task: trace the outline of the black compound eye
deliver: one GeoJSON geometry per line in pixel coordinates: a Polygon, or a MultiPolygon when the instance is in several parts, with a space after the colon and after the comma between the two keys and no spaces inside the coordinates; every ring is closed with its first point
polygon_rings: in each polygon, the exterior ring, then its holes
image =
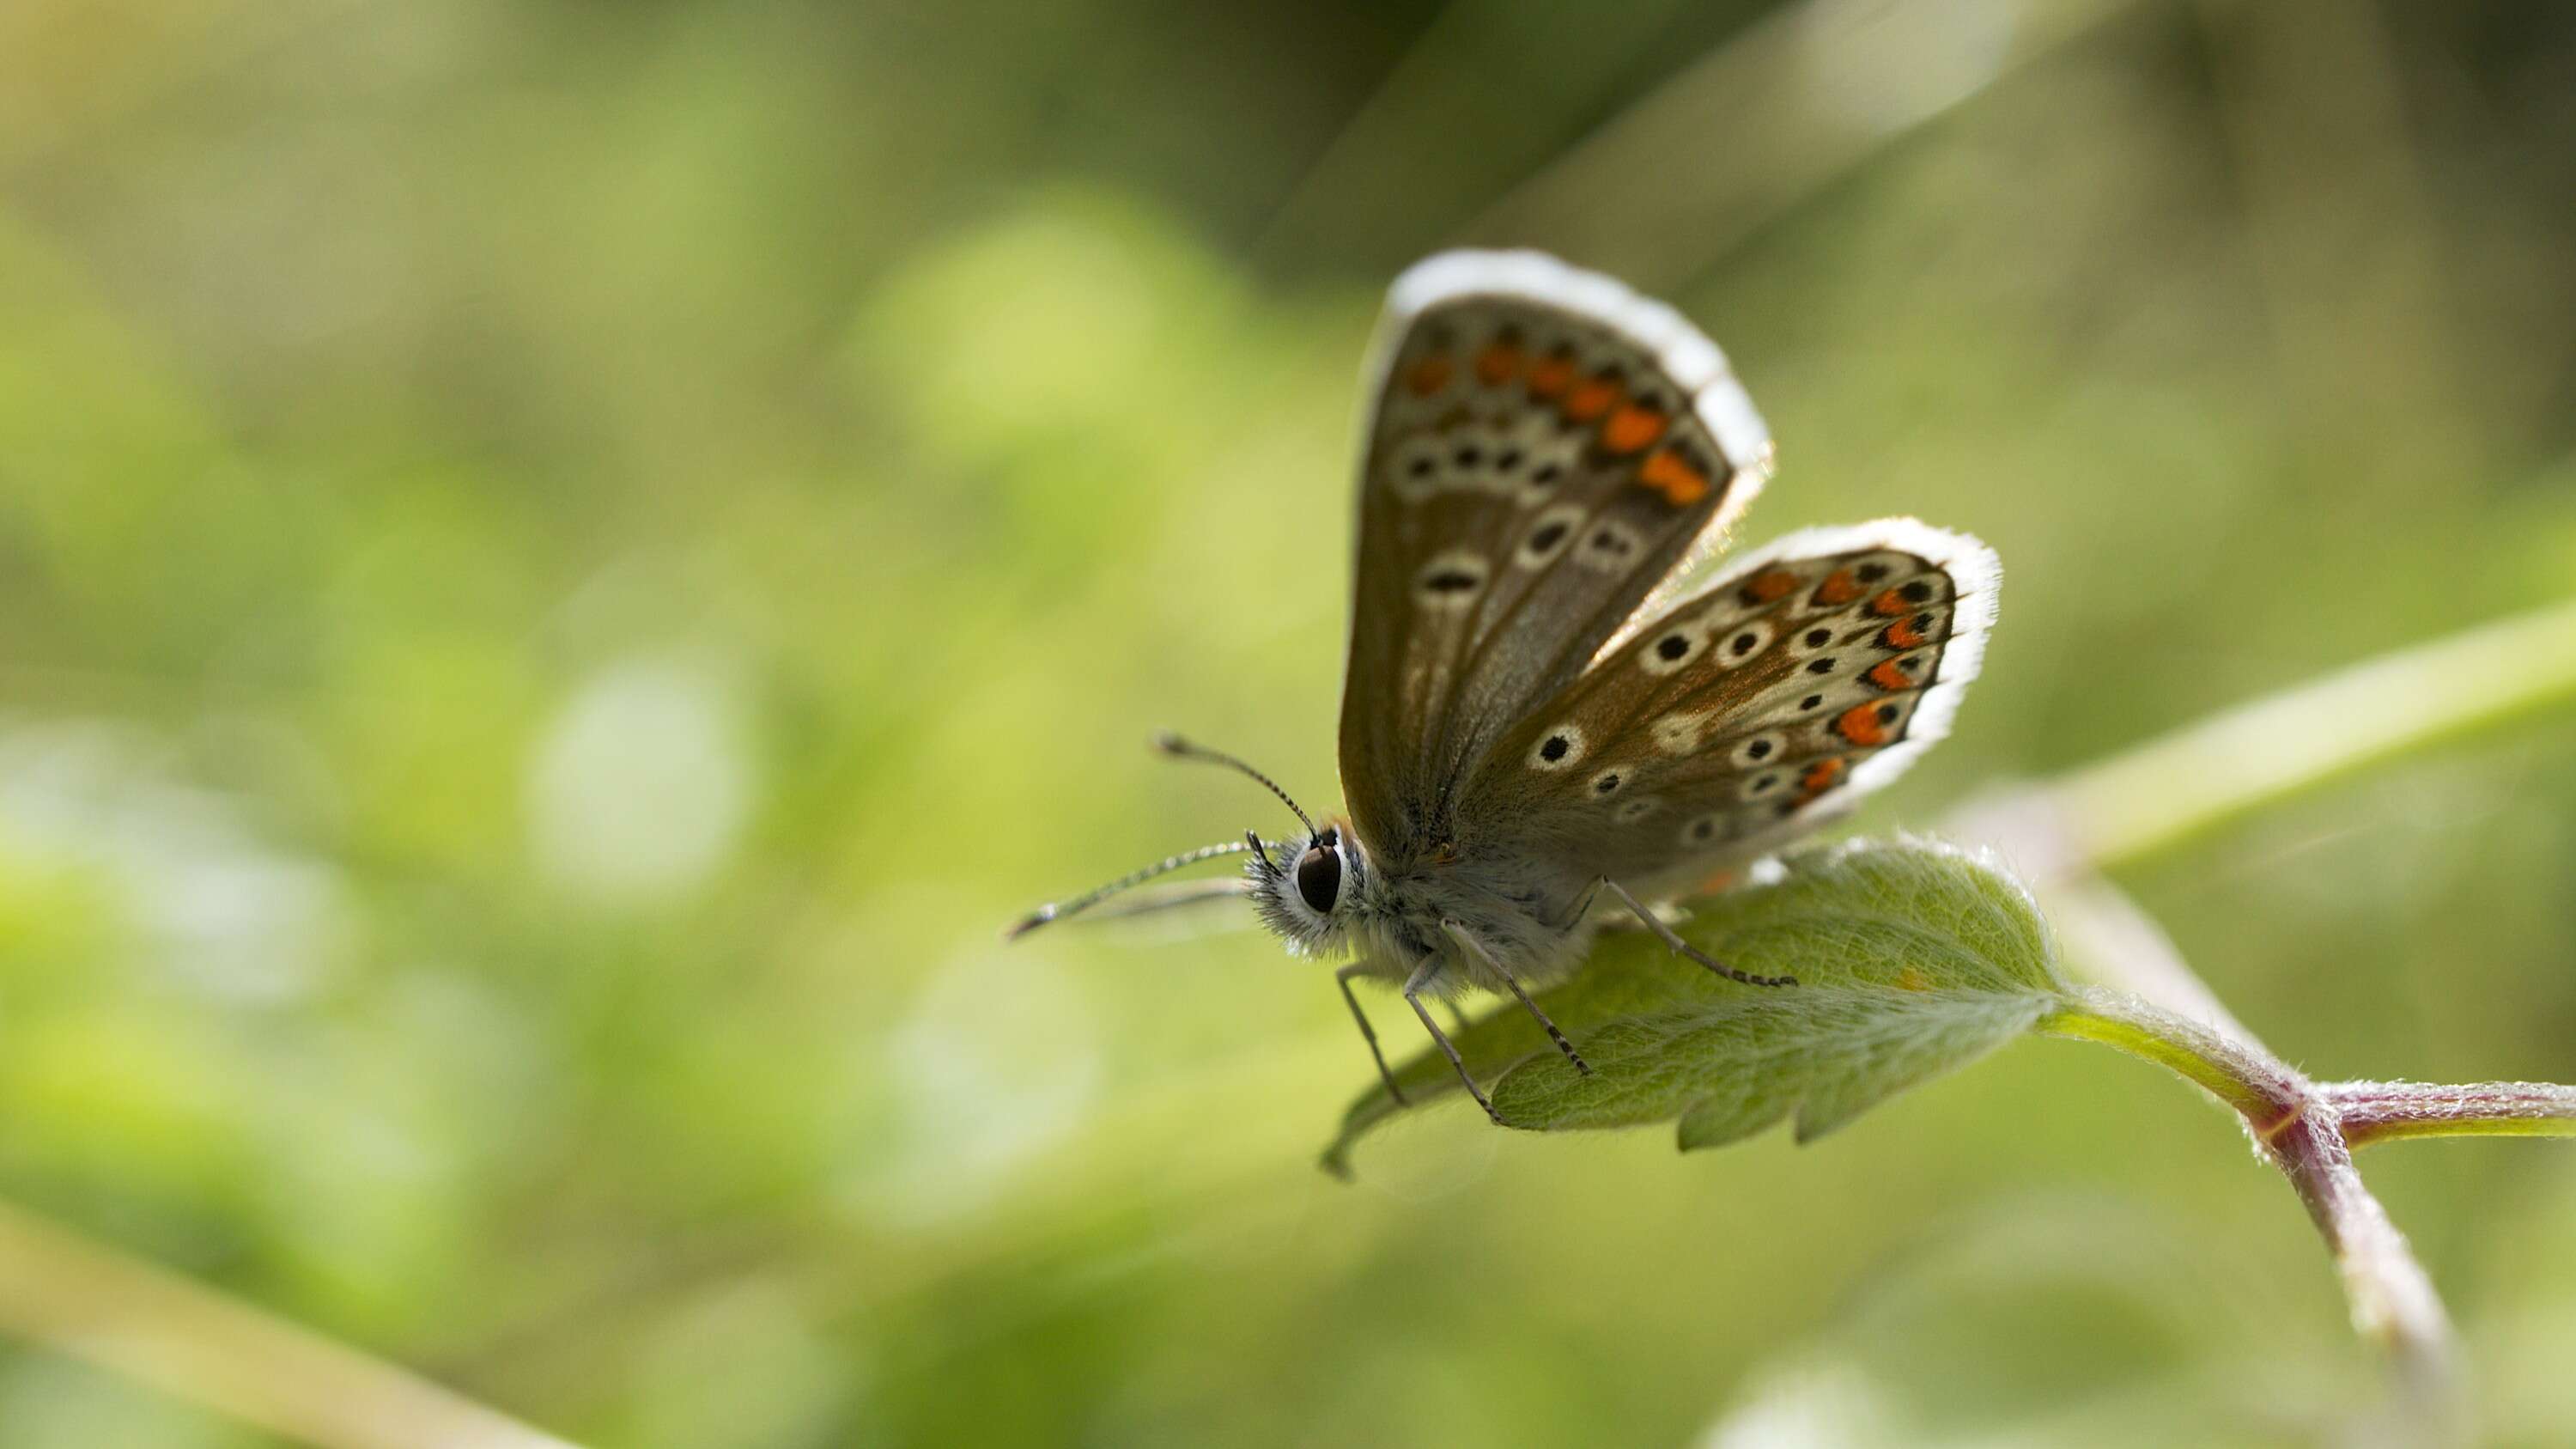
{"type": "Polygon", "coordinates": [[[1299,859],[1295,872],[1297,890],[1305,903],[1318,914],[1330,915],[1337,899],[1343,867],[1337,851],[1315,846],[1309,848],[1299,859]]]}

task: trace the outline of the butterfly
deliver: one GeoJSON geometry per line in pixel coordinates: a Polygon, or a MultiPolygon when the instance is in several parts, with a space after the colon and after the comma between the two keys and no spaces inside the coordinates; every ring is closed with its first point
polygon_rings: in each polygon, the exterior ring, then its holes
{"type": "Polygon", "coordinates": [[[1242,879],[1183,888],[1183,896],[1248,893],[1262,921],[1300,956],[1353,955],[1334,975],[1392,1097],[1405,1100],[1350,983],[1359,976],[1391,981],[1490,1117],[1495,1111],[1424,1002],[1478,990],[1514,996],[1578,1070],[1592,1070],[1530,994],[1580,965],[1601,905],[1627,912],[1671,949],[1736,982],[1791,988],[1794,979],[1742,973],[1682,940],[1652,905],[1691,894],[1842,813],[1945,735],[1997,615],[1998,560],[1978,539],[1904,519],[1791,533],[1699,585],[1690,580],[1773,471],[1770,433],[1720,350],[1673,308],[1536,251],[1451,251],[1420,261],[1392,284],[1368,368],[1355,588],[1337,749],[1349,815],[1319,823],[1264,774],[1232,756],[1164,735],[1165,751],[1236,768],[1271,789],[1300,821],[1297,835],[1225,842],[1178,854],[1083,896],[1037,909],[1011,929],[1015,937],[1191,863],[1243,855],[1242,879]]]}

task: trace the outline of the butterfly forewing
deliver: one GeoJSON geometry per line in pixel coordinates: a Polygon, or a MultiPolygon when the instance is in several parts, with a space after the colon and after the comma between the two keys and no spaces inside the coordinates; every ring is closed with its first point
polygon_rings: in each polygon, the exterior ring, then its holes
{"type": "Polygon", "coordinates": [[[1608,280],[1530,253],[1449,253],[1418,266],[1396,282],[1382,327],[1362,477],[1357,588],[1340,741],[1344,788],[1362,837],[1395,860],[1447,848],[1456,838],[1465,774],[1517,720],[1569,687],[1661,584],[1712,542],[1766,476],[1769,436],[1719,351],[1677,314],[1608,280]]]}
{"type": "Polygon", "coordinates": [[[1784,539],[1643,623],[1574,683],[1502,735],[1478,765],[1465,792],[1474,851],[1554,859],[1557,889],[1573,890],[1605,874],[1653,895],[1694,885],[1717,866],[1740,861],[1811,827],[1897,774],[1946,730],[1959,696],[1976,670],[1994,612],[1997,571],[1992,553],[1975,540],[1902,519],[1851,529],[1818,530],[1784,539]]]}

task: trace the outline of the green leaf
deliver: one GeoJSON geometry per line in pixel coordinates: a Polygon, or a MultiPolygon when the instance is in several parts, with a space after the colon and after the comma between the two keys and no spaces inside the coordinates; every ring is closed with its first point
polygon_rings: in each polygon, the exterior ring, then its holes
{"type": "MultiPolygon", "coordinates": [[[[1675,1118],[1684,1150],[1733,1142],[1794,1114],[1797,1139],[1812,1140],[1898,1092],[1961,1066],[2023,1033],[2066,998],[2047,931],[2025,888],[1985,857],[1937,842],[1906,839],[1812,850],[1787,859],[1772,880],[1694,902],[1679,934],[1710,955],[1751,973],[1796,975],[1796,988],[1751,988],[1715,976],[1640,930],[1603,934],[1582,970],[1537,997],[1596,1070],[1580,1076],[1515,1004],[1496,1008],[1455,1037],[1463,1057],[1509,1126],[1546,1131],[1632,1126],[1675,1118]]],[[[1323,1165],[1346,1174],[1350,1147],[1399,1108],[1380,1086],[1354,1101],[1323,1165]]],[[[1454,1071],[1428,1048],[1397,1070],[1414,1105],[1460,1090],[1454,1071]]]]}

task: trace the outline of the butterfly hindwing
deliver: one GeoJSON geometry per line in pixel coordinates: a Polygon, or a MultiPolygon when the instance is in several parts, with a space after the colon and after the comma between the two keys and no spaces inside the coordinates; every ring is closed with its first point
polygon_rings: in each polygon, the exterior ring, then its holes
{"type": "Polygon", "coordinates": [[[1720,352],[1678,314],[1611,281],[1532,253],[1453,252],[1422,262],[1394,284],[1381,330],[1362,477],[1356,598],[1339,745],[1346,796],[1363,837],[1397,860],[1439,848],[1455,835],[1455,813],[1467,770],[1534,707],[1569,687],[1655,590],[1719,535],[1768,474],[1770,438],[1720,352]]]}
{"type": "Polygon", "coordinates": [[[1894,777],[1942,734],[1979,662],[1995,610],[1998,572],[1993,553],[1977,540],[1901,519],[1852,528],[1813,530],[1783,538],[1630,632],[1573,684],[1499,739],[1469,783],[1478,854],[1554,857],[1557,889],[1574,890],[1603,874],[1652,895],[1687,886],[1808,829],[1894,777]]]}

